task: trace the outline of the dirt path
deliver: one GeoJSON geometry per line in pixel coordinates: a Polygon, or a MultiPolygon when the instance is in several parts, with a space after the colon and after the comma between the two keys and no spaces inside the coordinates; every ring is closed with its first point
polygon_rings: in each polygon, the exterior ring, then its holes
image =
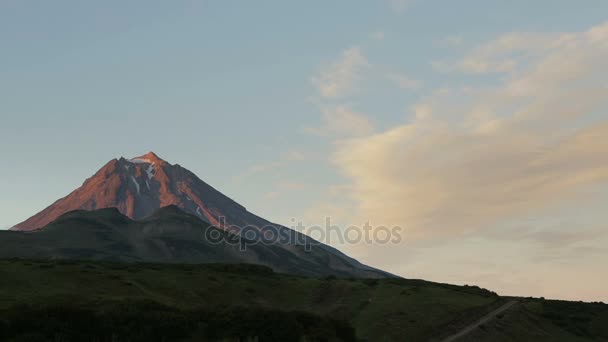
{"type": "Polygon", "coordinates": [[[474,323],[468,326],[457,333],[446,338],[441,342],[452,342],[457,340],[460,338],[465,336],[482,325],[488,322],[493,319],[498,315],[506,311],[514,305],[518,303],[518,301],[514,300],[510,301],[499,308],[493,311],[485,316],[474,323]]]}

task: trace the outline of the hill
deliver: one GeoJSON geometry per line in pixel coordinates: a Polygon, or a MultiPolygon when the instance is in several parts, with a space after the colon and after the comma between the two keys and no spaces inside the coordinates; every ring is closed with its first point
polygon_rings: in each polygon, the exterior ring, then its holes
{"type": "MultiPolygon", "coordinates": [[[[54,261],[0,260],[0,336],[5,339],[36,341],[90,341],[94,336],[100,341],[150,341],[226,340],[257,336],[260,341],[289,341],[304,338],[308,341],[334,340],[339,341],[440,341],[512,299],[500,297],[490,291],[470,286],[464,287],[405,279],[351,279],[302,277],[275,273],[263,266],[214,264],[191,265],[121,263],[82,261],[54,261]]],[[[550,301],[519,298],[518,304],[498,318],[474,331],[463,340],[478,341],[586,341],[607,339],[608,305],[550,301]]]]}

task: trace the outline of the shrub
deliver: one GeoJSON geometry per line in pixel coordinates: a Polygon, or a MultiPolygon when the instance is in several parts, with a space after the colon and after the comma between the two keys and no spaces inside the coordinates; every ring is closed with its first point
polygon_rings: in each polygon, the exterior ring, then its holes
{"type": "Polygon", "coordinates": [[[203,337],[209,340],[237,340],[256,339],[262,341],[355,341],[355,331],[348,323],[307,313],[293,312],[254,308],[228,308],[222,311],[184,311],[169,307],[150,301],[101,302],[96,305],[80,307],[67,304],[59,306],[16,306],[3,313],[0,317],[6,317],[5,321],[0,321],[0,340],[41,341],[133,341],[172,341],[203,337]]]}

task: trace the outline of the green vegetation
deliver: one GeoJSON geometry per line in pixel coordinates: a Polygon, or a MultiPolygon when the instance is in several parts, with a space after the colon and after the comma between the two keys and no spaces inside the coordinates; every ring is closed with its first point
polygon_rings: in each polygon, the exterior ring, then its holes
{"type": "MultiPolygon", "coordinates": [[[[200,265],[140,264],[81,261],[52,261],[0,260],[0,340],[27,341],[212,341],[220,340],[297,341],[438,341],[468,325],[505,302],[493,292],[470,286],[465,287],[403,279],[369,279],[311,278],[278,274],[263,266],[214,264],[200,265]]],[[[523,300],[520,304],[467,336],[466,341],[519,341],[523,340],[558,341],[608,340],[608,305],[536,300],[523,300]]]]}
{"type": "Polygon", "coordinates": [[[101,262],[0,260],[0,316],[6,335],[17,336],[36,336],[41,340],[59,337],[61,341],[77,341],[95,336],[99,341],[145,340],[154,335],[156,339],[175,340],[193,338],[197,340],[250,336],[257,336],[263,341],[286,341],[285,336],[307,337],[307,341],[320,340],[348,340],[353,328],[358,340],[401,340],[405,337],[415,340],[432,337],[441,327],[449,325],[461,315],[477,311],[482,314],[500,298],[486,290],[399,279],[359,280],[328,278],[319,279],[277,274],[262,266],[244,265],[185,265],[109,263],[101,262]]]}
{"type": "Polygon", "coordinates": [[[6,311],[6,321],[0,321],[0,340],[8,339],[20,341],[131,341],[210,341],[238,339],[246,339],[253,336],[263,341],[321,341],[325,340],[340,341],[355,341],[355,333],[351,326],[344,322],[323,318],[309,313],[295,312],[281,312],[277,310],[244,308],[221,309],[217,311],[201,310],[182,310],[146,301],[125,301],[116,303],[105,303],[100,307],[79,307],[67,303],[60,306],[19,306],[6,311]]]}
{"type": "Polygon", "coordinates": [[[463,341],[532,341],[547,342],[562,341],[566,342],[587,341],[608,341],[608,305],[600,303],[590,303],[572,302],[537,299],[521,299],[520,304],[467,336],[463,341]]]}

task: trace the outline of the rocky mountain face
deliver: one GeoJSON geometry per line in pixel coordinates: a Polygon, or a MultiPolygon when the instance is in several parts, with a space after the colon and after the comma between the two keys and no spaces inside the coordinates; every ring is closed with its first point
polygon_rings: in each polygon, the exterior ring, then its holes
{"type": "Polygon", "coordinates": [[[224,217],[227,226],[241,227],[252,225],[262,227],[270,223],[248,212],[245,208],[213,188],[186,169],[178,165],[172,165],[151,152],[145,155],[131,159],[122,158],[111,160],[93,176],[85,181],[82,186],[25,221],[16,225],[13,230],[31,231],[43,227],[65,213],[72,210],[91,210],[114,207],[127,217],[136,220],[147,217],[160,208],[171,205],[175,205],[187,213],[193,214],[203,220],[216,226],[220,226],[220,217],[224,217]]]}
{"type": "Polygon", "coordinates": [[[0,236],[0,257],[25,257],[86,258],[162,262],[247,262],[267,265],[278,271],[300,274],[328,274],[361,277],[385,277],[390,275],[362,264],[331,247],[320,243],[294,230],[272,223],[249,212],[242,206],[218,191],[181,166],[168,163],[152,152],[129,160],[124,158],[111,160],[79,188],[0,236]],[[212,245],[201,240],[203,231],[208,231],[207,226],[228,235],[264,242],[251,244],[253,249],[235,254],[234,246],[212,245]],[[268,241],[268,235],[275,237],[268,241]]]}

